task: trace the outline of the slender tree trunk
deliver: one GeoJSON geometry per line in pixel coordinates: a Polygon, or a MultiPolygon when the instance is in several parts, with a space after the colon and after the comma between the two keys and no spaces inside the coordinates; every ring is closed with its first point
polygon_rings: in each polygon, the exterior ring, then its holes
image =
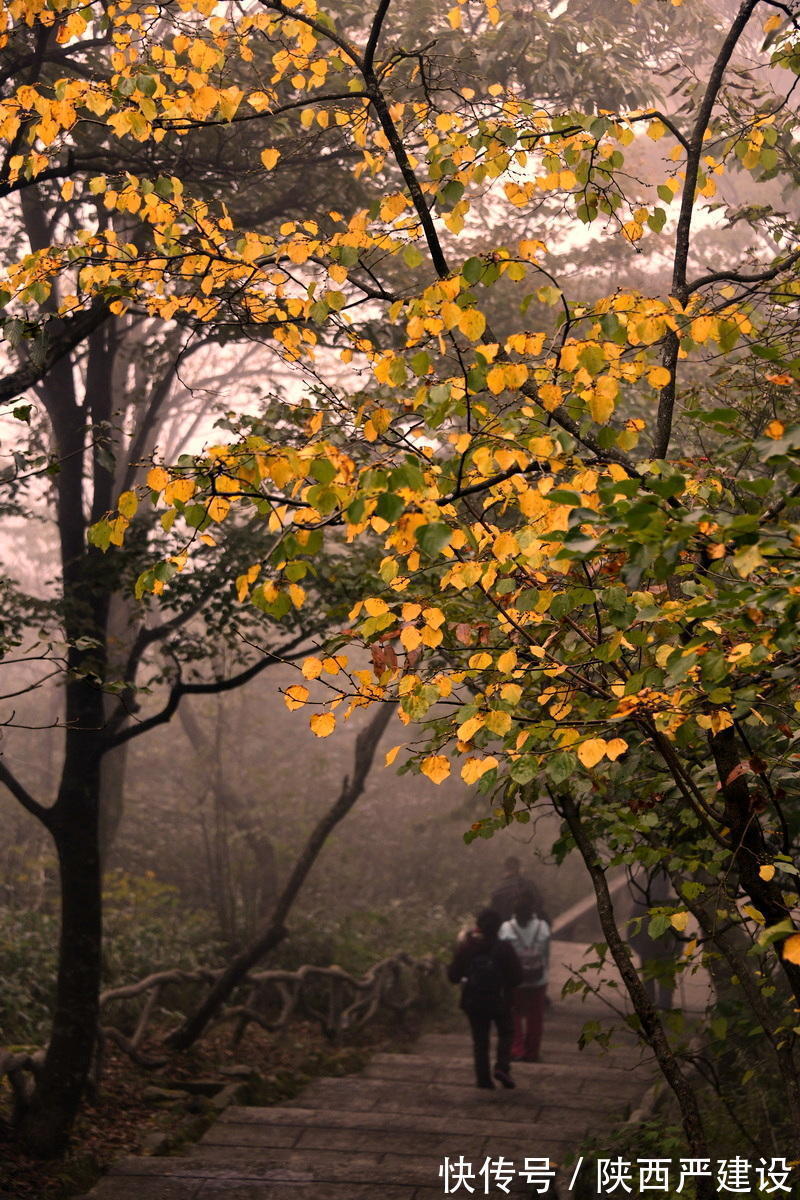
{"type": "MultiPolygon", "coordinates": [[[[57,987],[52,1033],[44,1064],[28,1107],[17,1115],[23,1146],[32,1155],[51,1158],[66,1150],[70,1131],[82,1098],[96,1042],[102,953],[101,877],[98,826],[98,812],[104,717],[102,682],[106,676],[108,601],[116,585],[114,566],[86,544],[85,479],[88,411],[78,402],[73,362],[62,357],[42,380],[40,393],[51,422],[53,445],[61,466],[54,480],[62,576],[62,618],[67,650],[64,720],[66,729],[64,761],[56,803],[47,811],[46,825],[53,836],[59,858],[62,908],[57,987]]],[[[32,188],[22,194],[22,210],[32,250],[48,246],[51,233],[38,193],[32,188]]],[[[108,491],[109,471],[95,458],[92,465],[95,498],[102,487],[108,491]]],[[[105,345],[106,333],[97,328],[89,341],[90,361],[105,345]]],[[[52,312],[59,302],[56,289],[45,306],[52,312]]],[[[103,420],[111,415],[107,398],[103,420]]],[[[90,418],[97,424],[98,415],[93,406],[90,418]]]]}
{"type": "Polygon", "coordinates": [[[101,879],[98,828],[99,756],[86,746],[87,735],[78,730],[68,732],[67,765],[59,798],[51,814],[51,830],[56,845],[60,868],[62,913],[56,998],[51,1037],[42,1071],[28,1109],[18,1114],[18,1126],[25,1151],[36,1157],[55,1157],[63,1152],[86,1085],[97,1034],[98,1004],[101,976],[101,879]]]}
{"type": "MultiPolygon", "coordinates": [[[[634,966],[627,946],[618,930],[603,868],[576,804],[571,796],[559,795],[558,804],[589,872],[595,891],[599,919],[610,951],[640,1022],[643,1036],[654,1052],[663,1076],[675,1095],[680,1109],[685,1136],[692,1156],[709,1158],[709,1151],[701,1114],[694,1090],[684,1074],[670,1046],[657,1010],[650,1000],[634,966]]],[[[697,1200],[709,1200],[717,1194],[711,1179],[697,1178],[697,1200]]]]}
{"type": "Polygon", "coordinates": [[[773,1016],[756,974],[754,961],[748,953],[750,944],[736,918],[735,910],[727,915],[716,888],[710,888],[693,900],[681,899],[694,916],[703,933],[719,952],[722,961],[712,973],[718,1002],[729,996],[734,1003],[740,1003],[743,995],[754,1017],[760,1025],[775,1060],[777,1071],[784,1088],[785,1099],[795,1137],[795,1143],[787,1148],[794,1159],[800,1155],[800,1082],[795,1064],[792,1044],[781,1027],[782,1021],[773,1016]]]}
{"type": "Polygon", "coordinates": [[[349,812],[363,791],[378,745],[394,709],[392,703],[380,706],[368,724],[358,735],[355,748],[353,779],[345,777],[339,797],[314,828],[297,862],[265,928],[229,965],[199,1007],[176,1029],[167,1037],[166,1044],[173,1049],[186,1049],[194,1043],[234,990],[244,979],[249,971],[286,936],[285,920],[303,884],[333,829],[349,812]]]}
{"type": "MultiPolygon", "coordinates": [[[[708,738],[718,775],[729,829],[733,856],[741,885],[763,916],[768,926],[788,921],[789,931],[796,926],[791,909],[784,898],[780,881],[762,879],[760,872],[761,865],[773,863],[774,854],[767,848],[755,798],[748,783],[747,764],[743,762],[735,726],[729,727],[708,738]]],[[[778,942],[774,948],[797,1005],[800,1005],[800,966],[783,955],[783,942],[778,942]]]]}

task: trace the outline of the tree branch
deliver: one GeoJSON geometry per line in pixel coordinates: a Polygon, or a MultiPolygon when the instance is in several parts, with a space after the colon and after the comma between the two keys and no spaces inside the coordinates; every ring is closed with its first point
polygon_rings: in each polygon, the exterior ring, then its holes
{"type": "Polygon", "coordinates": [[[392,0],[380,0],[372,25],[363,58],[363,70],[365,75],[373,71],[374,59],[381,33],[383,24],[392,0]]]}
{"type": "Polygon", "coordinates": [[[36,361],[30,360],[17,370],[0,379],[0,404],[7,403],[42,380],[56,363],[67,355],[109,317],[109,310],[104,300],[95,299],[89,308],[65,319],[51,318],[45,326],[60,326],[60,333],[49,339],[43,354],[36,361]]]}
{"type": "Polygon", "coordinates": [[[717,282],[726,282],[744,285],[748,284],[768,282],[800,261],[800,250],[797,250],[772,268],[753,274],[748,274],[726,271],[720,271],[707,274],[687,284],[686,291],[690,294],[707,285],[717,282]]]}
{"type": "Polygon", "coordinates": [[[104,754],[120,745],[151,730],[159,725],[167,723],[176,712],[181,699],[184,695],[217,694],[238,688],[254,678],[269,666],[281,661],[286,652],[296,648],[307,636],[304,632],[280,648],[281,653],[263,650],[264,658],[237,674],[226,679],[200,683],[185,683],[180,679],[173,685],[166,704],[159,712],[135,725],[130,726],[111,736],[104,742],[103,749],[104,754]]]}
{"type": "MultiPolygon", "coordinates": [[[[711,69],[708,81],[689,140],[685,176],[675,240],[672,287],[672,294],[684,306],[688,298],[687,275],[691,228],[699,169],[703,151],[703,140],[729,61],[759,0],[744,0],[740,7],[711,69]]],[[[664,459],[669,449],[676,396],[676,379],[679,350],[679,337],[671,329],[665,337],[662,365],[669,371],[670,379],[661,391],[657,416],[653,450],[653,458],[664,459]]]]}
{"type": "Polygon", "coordinates": [[[186,1049],[195,1042],[235,988],[244,980],[251,968],[286,936],[285,921],[294,901],[334,827],[347,815],[361,794],[373,762],[376,749],[395,707],[392,702],[381,706],[355,740],[353,779],[344,778],[339,797],[313,830],[263,931],[248,947],[232,961],[197,1010],[166,1038],[166,1044],[173,1049],[186,1049]]]}
{"type": "Polygon", "coordinates": [[[37,802],[16,778],[0,757],[0,780],[25,810],[38,819],[46,828],[50,829],[51,823],[49,810],[37,802]]]}

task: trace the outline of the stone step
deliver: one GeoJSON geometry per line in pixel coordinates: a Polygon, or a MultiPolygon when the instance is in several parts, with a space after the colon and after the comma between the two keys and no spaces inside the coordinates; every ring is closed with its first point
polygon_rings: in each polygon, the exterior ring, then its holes
{"type": "Polygon", "coordinates": [[[409,1133],[419,1130],[427,1133],[453,1135],[474,1140],[483,1135],[490,1137],[505,1137],[522,1140],[529,1136],[533,1127],[529,1119],[516,1121],[503,1110],[494,1110],[487,1104],[478,1118],[463,1117],[460,1110],[445,1110],[434,1114],[400,1113],[393,1115],[389,1125],[383,1113],[372,1111],[315,1109],[300,1107],[232,1107],[204,1134],[204,1140],[210,1138],[215,1132],[232,1125],[242,1128],[250,1126],[259,1127],[361,1130],[367,1135],[371,1131],[390,1129],[394,1131],[409,1133]]]}
{"type": "MultiPolygon", "coordinates": [[[[350,1155],[337,1151],[319,1151],[248,1154],[246,1162],[231,1148],[220,1147],[218,1155],[205,1157],[196,1154],[169,1159],[171,1180],[195,1181],[202,1196],[210,1183],[220,1189],[264,1188],[267,1184],[305,1184],[309,1198],[317,1196],[317,1188],[323,1184],[374,1185],[379,1179],[382,1187],[440,1187],[441,1157],[419,1155],[399,1155],[391,1153],[350,1155]]],[[[123,1160],[114,1169],[108,1180],[119,1178],[138,1180],[143,1200],[150,1199],[150,1180],[164,1169],[158,1159],[131,1158],[123,1160]]],[[[526,1191],[525,1181],[517,1176],[510,1183],[511,1193],[526,1191]]]]}
{"type": "Polygon", "coordinates": [[[562,1153],[574,1148],[573,1136],[565,1132],[565,1126],[536,1122],[526,1127],[524,1133],[515,1136],[504,1128],[490,1132],[485,1128],[468,1136],[457,1132],[442,1133],[430,1132],[418,1128],[389,1130],[382,1128],[373,1130],[292,1126],[221,1126],[194,1148],[193,1153],[202,1158],[214,1157],[219,1153],[233,1150],[239,1161],[253,1153],[287,1151],[332,1151],[371,1155],[389,1152],[406,1156],[433,1155],[441,1162],[444,1157],[473,1156],[482,1161],[485,1157],[503,1155],[520,1160],[526,1156],[562,1153]]]}
{"type": "Polygon", "coordinates": [[[524,1113],[523,1119],[537,1120],[573,1111],[596,1114],[601,1100],[608,1098],[595,1092],[585,1095],[576,1087],[565,1087],[555,1079],[547,1081],[520,1080],[515,1090],[496,1089],[492,1091],[482,1091],[469,1084],[429,1084],[375,1080],[362,1076],[351,1079],[319,1079],[305,1089],[302,1099],[303,1104],[322,1108],[357,1109],[361,1111],[435,1113],[455,1106],[462,1115],[478,1116],[490,1106],[515,1114],[524,1113]]]}
{"type": "MultiPolygon", "coordinates": [[[[423,1055],[404,1056],[375,1055],[362,1073],[362,1077],[375,1079],[472,1085],[475,1081],[472,1056],[444,1058],[433,1060],[423,1055]]],[[[564,1086],[580,1081],[582,1089],[594,1088],[607,1095],[609,1082],[613,1078],[615,1088],[629,1086],[637,1089],[639,1085],[631,1070],[612,1066],[599,1059],[582,1062],[541,1061],[537,1063],[513,1062],[512,1069],[515,1079],[528,1082],[547,1081],[556,1078],[564,1086]]]]}

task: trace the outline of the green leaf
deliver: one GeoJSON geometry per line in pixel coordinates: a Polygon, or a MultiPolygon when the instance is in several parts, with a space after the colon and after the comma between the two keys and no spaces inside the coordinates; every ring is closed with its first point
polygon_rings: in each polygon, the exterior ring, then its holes
{"type": "Polygon", "coordinates": [[[664,209],[657,207],[647,219],[647,224],[656,234],[662,230],[666,222],[667,215],[664,209]]]}
{"type": "Polygon", "coordinates": [[[484,273],[486,265],[483,259],[476,257],[472,257],[466,260],[461,270],[461,274],[466,281],[470,284],[474,284],[480,281],[484,273]]]}
{"type": "Polygon", "coordinates": [[[312,464],[310,468],[310,473],[320,484],[325,485],[329,484],[336,476],[337,470],[333,463],[327,459],[316,459],[312,464]]]}
{"type": "Polygon", "coordinates": [[[391,524],[395,523],[399,518],[405,507],[405,503],[401,497],[394,493],[386,492],[379,497],[375,512],[376,515],[391,524]]]}
{"type": "Polygon", "coordinates": [[[104,552],[109,549],[112,529],[110,523],[104,519],[90,526],[87,535],[89,543],[104,552]]]}
{"type": "Polygon", "coordinates": [[[402,253],[403,260],[408,267],[413,269],[421,265],[425,260],[423,256],[416,246],[412,245],[408,245],[404,249],[402,253]]]}
{"type": "Polygon", "coordinates": [[[432,558],[437,556],[440,552],[449,542],[452,532],[451,528],[443,522],[435,522],[416,529],[416,541],[425,554],[432,558]]]}
{"type": "Polygon", "coordinates": [[[573,507],[579,507],[581,503],[581,498],[578,493],[567,489],[553,489],[546,494],[547,500],[555,504],[560,504],[569,505],[573,507]]]}

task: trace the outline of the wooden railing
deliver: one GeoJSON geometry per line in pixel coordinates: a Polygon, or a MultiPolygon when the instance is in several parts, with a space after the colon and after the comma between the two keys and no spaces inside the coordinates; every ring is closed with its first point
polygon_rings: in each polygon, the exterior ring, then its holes
{"type": "MultiPolygon", "coordinates": [[[[234,1023],[234,1038],[238,1041],[251,1022],[269,1031],[283,1030],[293,1018],[315,1021],[327,1038],[334,1040],[366,1024],[382,1011],[398,1017],[427,1002],[432,984],[443,976],[442,964],[431,955],[418,959],[404,953],[397,953],[375,964],[360,979],[339,967],[302,966],[298,971],[270,970],[249,973],[244,982],[246,997],[244,1001],[224,1008],[214,1024],[234,1023]]],[[[101,1021],[92,1079],[93,1085],[99,1086],[108,1045],[112,1042],[139,1065],[150,1068],[162,1066],[169,1060],[158,1051],[165,1022],[176,1015],[176,989],[182,990],[181,1006],[198,1001],[200,991],[214,983],[220,972],[202,969],[197,970],[167,969],[133,983],[103,991],[100,1000],[101,1021]],[[160,1027],[157,1040],[152,1037],[156,1025],[160,1027]]],[[[0,1078],[7,1075],[17,1104],[25,1105],[44,1059],[44,1051],[20,1052],[0,1051],[0,1078]]]]}

